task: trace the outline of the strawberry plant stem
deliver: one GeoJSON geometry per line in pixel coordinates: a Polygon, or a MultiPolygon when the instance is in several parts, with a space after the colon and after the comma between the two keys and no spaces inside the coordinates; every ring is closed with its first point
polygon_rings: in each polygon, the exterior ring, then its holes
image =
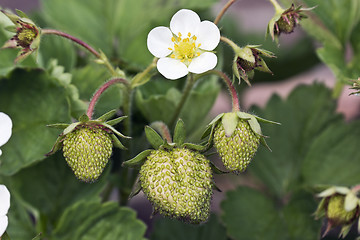
{"type": "Polygon", "coordinates": [[[93,48],[89,45],[83,41],[73,36],[63,32],[57,30],[51,29],[42,29],[41,32],[41,34],[51,34],[60,36],[68,39],[78,44],[86,49],[91,53],[97,58],[101,60],[102,60],[103,63],[108,69],[113,76],[116,76],[117,74],[115,70],[111,64],[109,62],[107,58],[98,52],[93,48]]]}
{"type": "Polygon", "coordinates": [[[217,16],[214,21],[214,25],[215,24],[217,25],[221,19],[224,14],[227,10],[236,0],[229,0],[224,6],[222,10],[221,10],[217,16]]]}
{"type": "Polygon", "coordinates": [[[128,87],[129,87],[129,85],[128,81],[122,78],[114,78],[104,83],[95,93],[90,101],[87,111],[87,115],[91,121],[95,106],[101,95],[105,90],[111,86],[116,83],[121,83],[128,87]]]}

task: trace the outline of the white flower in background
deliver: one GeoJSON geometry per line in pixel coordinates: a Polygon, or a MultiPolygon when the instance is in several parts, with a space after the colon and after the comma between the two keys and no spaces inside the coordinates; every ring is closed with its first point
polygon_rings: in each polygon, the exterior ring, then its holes
{"type": "MultiPolygon", "coordinates": [[[[6,143],[10,138],[12,133],[12,122],[9,116],[6,114],[2,112],[0,112],[0,147],[6,143]]],[[[1,149],[0,148],[0,157],[2,153],[1,149]]]]}
{"type": "Polygon", "coordinates": [[[8,190],[5,185],[0,185],[0,237],[3,235],[8,225],[8,218],[6,215],[10,206],[10,194],[8,190]]]}
{"type": "Polygon", "coordinates": [[[215,68],[217,61],[217,56],[211,51],[215,49],[219,43],[220,39],[220,32],[218,28],[213,22],[207,21],[200,21],[199,17],[194,11],[183,9],[174,14],[170,22],[170,28],[161,26],[153,29],[148,33],[147,44],[149,50],[154,56],[159,58],[157,65],[158,71],[165,77],[169,79],[177,79],[186,75],[190,72],[199,74],[215,68]]]}

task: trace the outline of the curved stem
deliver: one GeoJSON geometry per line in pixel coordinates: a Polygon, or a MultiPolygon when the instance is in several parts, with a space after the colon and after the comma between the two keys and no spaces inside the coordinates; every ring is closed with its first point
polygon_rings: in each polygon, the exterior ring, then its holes
{"type": "Polygon", "coordinates": [[[109,62],[107,58],[102,54],[98,52],[93,48],[89,45],[83,41],[71,35],[57,30],[51,29],[42,29],[41,32],[41,34],[51,34],[60,36],[68,39],[78,44],[86,49],[91,53],[97,58],[103,61],[104,64],[109,70],[113,76],[116,76],[117,74],[113,67],[109,62]]]}
{"type": "Polygon", "coordinates": [[[182,97],[179,104],[178,105],[170,122],[169,127],[172,129],[174,127],[175,123],[179,117],[179,116],[186,101],[189,95],[191,90],[193,87],[196,80],[193,76],[193,74],[189,73],[184,90],[183,91],[182,97]]]}
{"type": "Polygon", "coordinates": [[[121,83],[128,87],[129,87],[129,85],[128,81],[122,78],[114,78],[104,83],[95,93],[90,101],[87,111],[87,115],[91,120],[94,110],[95,106],[101,95],[105,90],[111,86],[116,83],[121,83]]]}
{"type": "Polygon", "coordinates": [[[229,38],[222,36],[221,35],[220,40],[226,43],[236,52],[237,50],[241,49],[240,47],[231,40],[229,38]]]}
{"type": "Polygon", "coordinates": [[[224,14],[227,10],[236,0],[229,0],[217,16],[215,20],[214,19],[214,24],[216,24],[217,25],[224,14]]]}
{"type": "Polygon", "coordinates": [[[226,74],[218,70],[211,70],[201,75],[201,76],[209,74],[215,74],[222,78],[226,84],[228,88],[229,92],[231,96],[232,102],[232,110],[233,112],[237,112],[240,111],[239,99],[237,93],[237,92],[232,82],[226,74]]]}

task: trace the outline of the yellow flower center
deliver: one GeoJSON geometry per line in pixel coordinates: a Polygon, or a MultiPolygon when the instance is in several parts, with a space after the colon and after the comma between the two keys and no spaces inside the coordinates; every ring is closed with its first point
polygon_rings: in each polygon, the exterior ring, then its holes
{"type": "Polygon", "coordinates": [[[202,51],[199,49],[201,45],[202,44],[196,44],[197,37],[189,32],[185,38],[182,38],[182,35],[179,31],[178,36],[171,37],[173,38],[171,39],[174,44],[174,48],[170,48],[168,49],[173,51],[170,55],[171,58],[177,59],[184,63],[188,66],[192,60],[192,59],[197,57],[201,55],[202,51]]]}

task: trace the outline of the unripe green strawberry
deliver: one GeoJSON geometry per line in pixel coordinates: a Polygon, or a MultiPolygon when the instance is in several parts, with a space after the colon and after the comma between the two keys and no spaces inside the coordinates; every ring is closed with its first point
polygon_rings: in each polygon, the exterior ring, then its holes
{"type": "Polygon", "coordinates": [[[174,148],[170,150],[153,150],[147,158],[140,171],[140,181],[142,189],[153,206],[155,211],[163,215],[192,223],[201,223],[208,219],[210,212],[210,203],[212,192],[212,174],[209,162],[203,155],[195,151],[183,148],[174,148]]]}
{"type": "Polygon", "coordinates": [[[103,125],[92,124],[80,124],[73,131],[65,135],[63,142],[63,154],[68,164],[71,168],[78,179],[88,183],[96,180],[101,175],[112,153],[112,145],[113,145],[111,136],[103,125]]]}
{"type": "Polygon", "coordinates": [[[332,226],[336,226],[348,224],[352,222],[355,218],[358,211],[357,207],[350,211],[346,211],[344,201],[345,203],[345,195],[336,194],[330,197],[329,196],[326,213],[329,222],[331,222],[332,226]]]}
{"type": "Polygon", "coordinates": [[[237,174],[245,170],[249,164],[256,152],[259,145],[260,140],[260,136],[254,132],[251,128],[249,124],[246,120],[240,119],[237,124],[235,130],[231,136],[226,136],[225,131],[223,124],[217,124],[214,131],[214,137],[213,141],[216,148],[220,156],[225,167],[232,172],[237,174]]]}

